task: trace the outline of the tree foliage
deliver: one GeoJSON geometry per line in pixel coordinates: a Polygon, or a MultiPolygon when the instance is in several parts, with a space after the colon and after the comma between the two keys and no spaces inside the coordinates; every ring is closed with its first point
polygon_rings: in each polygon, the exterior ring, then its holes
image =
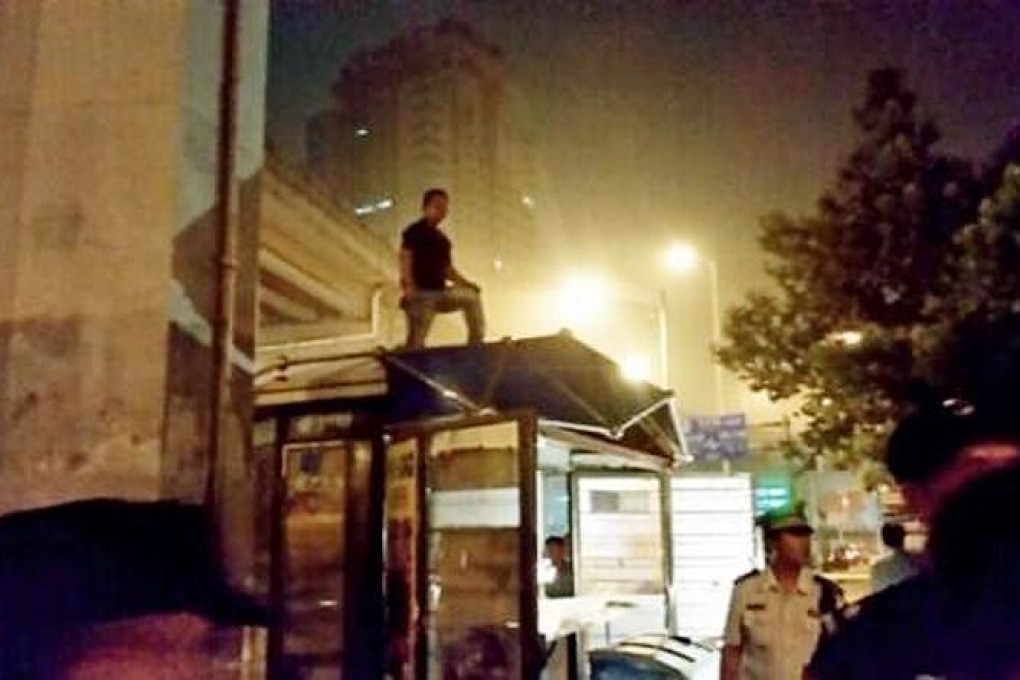
{"type": "Polygon", "coordinates": [[[852,111],[858,140],[812,214],[795,217],[777,212],[762,219],[760,243],[768,259],[767,272],[775,286],[771,292],[753,292],[726,314],[723,346],[716,349],[719,360],[753,387],[776,399],[795,398],[805,422],[799,449],[806,457],[824,453],[837,467],[853,466],[874,456],[891,423],[907,409],[920,379],[929,379],[953,331],[965,318],[1016,313],[1018,183],[1016,166],[1002,173],[1003,181],[992,197],[981,202],[986,180],[974,163],[936,151],[940,133],[933,123],[918,116],[915,97],[897,69],[882,69],[869,73],[862,103],[852,111]]]}

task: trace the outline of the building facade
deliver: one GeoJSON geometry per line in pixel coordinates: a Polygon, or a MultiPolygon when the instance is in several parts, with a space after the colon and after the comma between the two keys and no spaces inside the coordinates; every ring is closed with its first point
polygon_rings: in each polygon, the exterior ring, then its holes
{"type": "Polygon", "coordinates": [[[259,390],[286,391],[288,384],[274,384],[276,376],[268,368],[282,361],[296,361],[395,346],[402,340],[403,320],[397,305],[397,262],[390,244],[355,219],[347,210],[335,203],[319,181],[303,169],[267,154],[260,182],[260,225],[258,257],[258,341],[256,351],[256,385],[259,390]]]}
{"type": "Polygon", "coordinates": [[[471,277],[494,286],[509,272],[526,270],[537,249],[534,190],[535,175],[530,144],[524,131],[521,100],[514,92],[503,53],[465,25],[449,20],[399,37],[380,48],[358,54],[343,67],[334,85],[335,106],[311,118],[308,127],[307,165],[361,221],[396,246],[402,228],[417,215],[422,191],[434,186],[447,188],[452,196],[451,216],[446,226],[454,240],[458,265],[471,277]]]}

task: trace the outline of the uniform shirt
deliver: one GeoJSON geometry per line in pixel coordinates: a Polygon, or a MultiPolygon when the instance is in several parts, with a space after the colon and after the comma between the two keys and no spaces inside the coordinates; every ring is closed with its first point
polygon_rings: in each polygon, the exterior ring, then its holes
{"type": "Polygon", "coordinates": [[[808,569],[802,569],[793,592],[784,593],[770,568],[745,575],[734,583],[724,637],[725,645],[741,648],[739,672],[740,680],[801,680],[804,667],[808,664],[817,644],[822,627],[822,614],[820,607],[823,587],[821,579],[808,569]]]}
{"type": "Polygon", "coordinates": [[[440,291],[446,288],[447,277],[452,261],[452,246],[450,240],[440,229],[423,218],[412,224],[404,230],[402,237],[402,247],[411,253],[411,271],[414,288],[421,291],[440,291]]]}

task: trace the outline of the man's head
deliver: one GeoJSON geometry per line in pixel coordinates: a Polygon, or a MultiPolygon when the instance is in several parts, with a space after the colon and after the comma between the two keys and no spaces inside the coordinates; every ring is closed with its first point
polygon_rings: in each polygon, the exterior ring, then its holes
{"type": "Polygon", "coordinates": [[[1020,458],[1020,371],[1020,315],[1013,314],[993,321],[979,314],[958,324],[930,361],[934,383],[918,386],[925,388],[914,398],[921,398],[924,405],[901,422],[889,440],[886,460],[889,471],[901,487],[908,504],[929,523],[949,497],[973,481],[1020,458]]]}
{"type": "Polygon", "coordinates": [[[1020,460],[1020,439],[1017,435],[1016,424],[1010,419],[978,409],[966,403],[950,400],[918,410],[903,420],[890,437],[886,453],[886,465],[894,479],[900,486],[907,503],[928,523],[949,497],[977,478],[1020,460]]]}
{"type": "Polygon", "coordinates": [[[213,666],[226,626],[265,625],[269,617],[263,607],[230,587],[219,564],[211,522],[202,508],[175,502],[134,502],[98,499],[0,516],[0,665],[8,677],[29,680],[75,680],[105,677],[159,677],[163,678],[216,677],[213,666]]]}
{"type": "Polygon", "coordinates": [[[437,188],[433,188],[426,191],[423,196],[422,205],[423,216],[431,223],[436,225],[442,222],[447,216],[449,207],[449,198],[448,193],[443,189],[437,188]]]}
{"type": "Polygon", "coordinates": [[[936,576],[959,589],[981,588],[1014,598],[1014,609],[1020,604],[1020,522],[1015,521],[1020,513],[1020,465],[1011,465],[982,476],[950,498],[934,517],[930,532],[929,549],[936,576]]]}
{"type": "Polygon", "coordinates": [[[802,507],[789,507],[771,511],[758,519],[758,523],[762,530],[771,566],[783,568],[797,569],[809,566],[811,555],[811,538],[813,530],[805,518],[802,507]]]}
{"type": "Polygon", "coordinates": [[[904,528],[901,524],[893,522],[886,522],[881,528],[881,538],[884,545],[893,550],[903,550],[905,543],[906,533],[904,528]]]}
{"type": "Polygon", "coordinates": [[[565,538],[558,536],[551,536],[545,540],[545,549],[546,557],[556,566],[562,566],[567,560],[567,548],[565,538]]]}

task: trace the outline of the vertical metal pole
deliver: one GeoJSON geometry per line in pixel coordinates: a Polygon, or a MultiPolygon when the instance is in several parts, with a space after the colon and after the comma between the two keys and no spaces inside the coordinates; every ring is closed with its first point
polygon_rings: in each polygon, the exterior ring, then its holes
{"type": "Polygon", "coordinates": [[[661,388],[670,389],[669,358],[668,329],[668,302],[666,289],[664,287],[659,289],[658,303],[659,349],[660,354],[659,359],[661,388]]]}
{"type": "MultiPolygon", "coordinates": [[[[718,267],[716,262],[712,260],[706,260],[709,275],[712,333],[712,345],[718,347],[721,343],[721,317],[719,283],[718,267]]],[[[723,377],[721,364],[712,356],[714,375],[715,409],[718,415],[723,413],[723,377]]]]}
{"type": "Polygon", "coordinates": [[[665,598],[665,623],[667,632],[673,635],[677,634],[677,623],[675,615],[675,597],[674,568],[675,562],[674,547],[672,539],[673,530],[672,521],[673,517],[672,508],[672,475],[669,469],[659,472],[661,529],[663,544],[663,555],[665,598]]]}
{"type": "Polygon", "coordinates": [[[579,596],[583,591],[581,578],[583,571],[581,557],[581,505],[580,501],[582,474],[572,470],[568,474],[568,483],[570,490],[570,510],[571,514],[570,523],[570,546],[573,571],[573,585],[575,596],[579,596]]]}
{"type": "Polygon", "coordinates": [[[285,638],[286,614],[285,588],[286,584],[286,553],[285,518],[284,514],[286,491],[286,477],[284,451],[286,443],[288,419],[284,416],[277,416],[273,449],[270,525],[269,601],[273,617],[268,633],[266,654],[267,676],[270,680],[282,677],[285,638]]]}
{"type": "Polygon", "coordinates": [[[539,677],[541,648],[538,630],[537,537],[537,519],[538,515],[536,482],[537,472],[537,443],[538,433],[536,417],[532,414],[514,420],[518,430],[518,448],[517,453],[520,514],[519,549],[519,570],[521,577],[519,596],[519,628],[522,657],[522,678],[529,679],[539,677]]]}
{"type": "Polygon", "coordinates": [[[382,574],[385,574],[383,562],[383,504],[385,469],[385,451],[379,431],[373,427],[368,431],[348,431],[345,443],[347,490],[344,501],[344,532],[346,549],[342,574],[343,609],[341,613],[343,649],[341,678],[383,678],[385,628],[382,574]]]}
{"type": "Polygon", "coordinates": [[[430,575],[431,568],[430,553],[431,537],[430,506],[431,480],[432,468],[430,461],[434,439],[431,433],[426,434],[419,432],[415,435],[415,461],[416,491],[415,505],[415,551],[414,570],[416,603],[412,626],[415,637],[414,648],[414,680],[429,680],[432,655],[430,629],[433,623],[433,614],[431,605],[432,593],[430,575]]]}
{"type": "Polygon", "coordinates": [[[241,23],[240,0],[225,0],[224,6],[222,40],[222,60],[219,102],[216,193],[217,235],[216,271],[218,275],[214,317],[214,329],[211,348],[213,357],[213,388],[208,449],[208,470],[205,494],[211,509],[219,517],[221,513],[220,496],[224,463],[223,458],[223,440],[225,412],[229,400],[231,373],[231,350],[233,344],[236,277],[236,260],[237,234],[236,223],[237,185],[235,179],[238,70],[241,23]]]}

